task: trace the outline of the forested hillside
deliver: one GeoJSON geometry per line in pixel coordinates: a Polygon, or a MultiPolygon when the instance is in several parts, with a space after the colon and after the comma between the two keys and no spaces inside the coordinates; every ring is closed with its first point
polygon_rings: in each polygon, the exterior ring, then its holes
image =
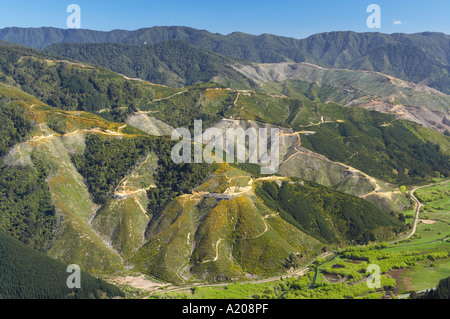
{"type": "Polygon", "coordinates": [[[417,124],[397,119],[392,115],[375,112],[356,107],[345,107],[336,103],[324,103],[307,99],[292,99],[260,92],[242,92],[218,88],[199,88],[195,87],[184,92],[142,107],[144,111],[155,112],[156,117],[176,127],[181,125],[191,127],[184,114],[194,115],[213,123],[218,120],[217,116],[261,122],[302,131],[312,132],[301,137],[302,146],[325,156],[336,162],[341,162],[359,169],[375,177],[397,184],[410,184],[432,175],[437,171],[448,177],[449,172],[448,161],[450,139],[442,134],[424,128],[417,124]]]}
{"type": "Polygon", "coordinates": [[[56,44],[45,49],[45,53],[67,57],[94,65],[99,65],[121,74],[134,78],[139,78],[154,83],[177,87],[187,86],[202,82],[208,82],[217,76],[225,79],[222,81],[232,81],[234,87],[249,87],[252,83],[229,65],[240,62],[234,59],[226,57],[181,41],[168,41],[151,45],[127,45],[112,43],[88,44],[56,44]]]}
{"type": "MultiPolygon", "coordinates": [[[[377,112],[370,112],[357,108],[347,108],[334,103],[322,103],[313,98],[301,97],[294,99],[259,92],[224,89],[214,84],[199,85],[178,90],[126,79],[106,70],[70,62],[51,60],[35,51],[17,47],[5,47],[2,51],[4,81],[10,82],[54,107],[61,107],[67,110],[80,110],[94,112],[107,119],[123,121],[136,112],[143,111],[174,127],[192,127],[194,119],[202,118],[205,127],[211,125],[225,117],[259,121],[300,130],[306,130],[315,132],[303,137],[303,146],[326,156],[335,161],[351,165],[376,177],[395,183],[412,183],[432,175],[437,171],[448,176],[447,157],[450,151],[448,138],[430,132],[426,133],[422,128],[377,112]],[[331,146],[328,141],[331,136],[335,142],[331,146]]],[[[55,122],[48,121],[51,128],[59,130],[55,122]]]]}
{"type": "Polygon", "coordinates": [[[124,122],[126,118],[136,107],[136,102],[143,98],[161,98],[175,90],[160,86],[143,86],[135,81],[128,81],[123,77],[104,69],[100,69],[74,62],[63,62],[32,49],[22,47],[6,46],[0,47],[0,80],[5,83],[16,86],[22,90],[36,97],[48,105],[65,110],[79,110],[96,113],[100,113],[105,118],[112,120],[124,122]]]}
{"type": "Polygon", "coordinates": [[[11,167],[2,163],[0,166],[0,230],[5,232],[27,244],[37,249],[44,249],[48,247],[53,237],[53,232],[56,225],[56,220],[55,211],[48,186],[45,181],[48,176],[48,170],[45,163],[34,158],[35,163],[35,167],[26,166],[22,167],[21,166],[11,167]]]}
{"type": "Polygon", "coordinates": [[[398,233],[405,229],[403,224],[392,216],[364,200],[331,190],[313,183],[301,181],[294,183],[283,182],[281,185],[273,182],[263,182],[256,190],[256,194],[261,197],[270,208],[280,213],[281,217],[307,233],[328,243],[338,243],[342,241],[355,242],[362,244],[381,239],[393,230],[398,233]]]}
{"type": "MultiPolygon", "coordinates": [[[[37,249],[42,249],[47,246],[52,238],[52,232],[56,223],[55,213],[48,187],[45,182],[49,172],[46,163],[35,157],[33,161],[37,164],[33,167],[25,166],[18,166],[12,167],[0,161],[0,231],[4,231],[37,249]]],[[[0,96],[0,158],[4,156],[12,146],[29,138],[34,125],[25,115],[26,107],[20,99],[0,96]]]]}
{"type": "Polygon", "coordinates": [[[2,157],[8,150],[11,147],[15,144],[21,142],[29,135],[33,125],[24,115],[23,106],[2,99],[0,102],[0,120],[2,124],[0,128],[0,157],[2,157]]]}
{"type": "MultiPolygon", "coordinates": [[[[93,43],[112,42],[124,44],[154,44],[172,40],[180,40],[231,58],[260,63],[295,62],[307,62],[326,67],[348,68],[362,70],[371,70],[385,73],[408,81],[424,83],[445,93],[450,93],[449,68],[450,62],[450,40],[447,34],[426,32],[413,34],[395,34],[340,32],[319,33],[304,39],[296,39],[267,34],[257,36],[238,32],[225,35],[184,27],[175,26],[146,28],[133,31],[117,30],[106,32],[87,30],[67,30],[52,28],[24,29],[18,28],[7,28],[0,30],[0,40],[11,41],[41,49],[55,43],[93,43]]],[[[71,51],[69,57],[81,57],[79,53],[71,51]]],[[[95,51],[88,55],[102,59],[95,51]]],[[[63,55],[66,50],[59,46],[59,53],[63,55]]],[[[94,59],[85,55],[84,58],[94,59]]],[[[121,63],[126,63],[123,58],[121,63]]]]}
{"type": "MultiPolygon", "coordinates": [[[[431,176],[437,171],[448,177],[449,172],[449,156],[441,151],[441,146],[425,140],[419,134],[421,127],[417,124],[396,120],[392,116],[363,110],[356,108],[346,109],[350,121],[340,123],[330,123],[311,128],[316,133],[303,138],[304,146],[324,155],[337,162],[343,162],[351,166],[356,167],[370,175],[395,184],[414,184],[427,176],[431,176]],[[329,143],[329,139],[333,139],[334,143],[329,143]]],[[[444,141],[449,140],[442,136],[444,141]]]]}
{"type": "Polygon", "coordinates": [[[81,288],[69,289],[66,284],[68,276],[71,274],[67,272],[67,265],[53,259],[42,253],[38,252],[24,244],[0,231],[0,299],[95,299],[119,297],[125,297],[124,293],[118,288],[99,279],[84,271],[81,274],[81,288]]]}

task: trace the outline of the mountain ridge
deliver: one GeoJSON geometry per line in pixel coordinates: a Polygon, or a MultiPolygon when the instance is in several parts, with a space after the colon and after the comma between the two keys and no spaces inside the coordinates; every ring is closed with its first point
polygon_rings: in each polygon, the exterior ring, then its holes
{"type": "Polygon", "coordinates": [[[339,31],[315,34],[303,39],[297,39],[269,34],[255,35],[239,32],[234,32],[227,35],[178,26],[160,27],[144,28],[132,31],[125,30],[99,31],[80,29],[67,29],[47,28],[37,29],[13,28],[0,30],[0,40],[7,40],[41,49],[56,43],[96,43],[111,42],[125,44],[154,44],[171,40],[180,40],[231,58],[258,63],[307,62],[321,66],[378,71],[413,82],[423,82],[445,93],[450,93],[450,36],[442,33],[425,32],[410,34],[397,33],[389,34],[374,32],[359,33],[351,31],[339,31]],[[388,63],[379,63],[386,59],[388,63]]]}
{"type": "Polygon", "coordinates": [[[48,54],[66,57],[94,65],[99,65],[132,78],[140,78],[150,82],[175,87],[189,86],[201,82],[208,82],[216,76],[221,76],[230,79],[239,86],[244,87],[252,86],[248,80],[229,66],[241,62],[241,61],[224,56],[180,40],[169,40],[150,45],[137,44],[100,43],[78,44],[55,44],[43,50],[48,54]]]}

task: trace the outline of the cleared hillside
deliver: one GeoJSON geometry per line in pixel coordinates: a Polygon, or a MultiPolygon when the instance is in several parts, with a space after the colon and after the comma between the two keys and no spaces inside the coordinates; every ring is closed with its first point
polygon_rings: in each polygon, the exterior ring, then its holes
{"type": "Polygon", "coordinates": [[[450,83],[449,79],[450,69],[450,37],[444,33],[426,32],[411,34],[394,33],[386,34],[375,32],[356,33],[348,31],[320,33],[304,39],[296,39],[269,34],[255,35],[238,32],[225,35],[179,26],[164,27],[164,26],[129,31],[117,30],[106,32],[90,30],[69,30],[53,28],[6,28],[0,30],[0,39],[14,42],[41,49],[54,43],[95,43],[112,42],[124,44],[156,44],[171,40],[178,40],[231,58],[259,63],[300,62],[308,62],[322,66],[381,72],[408,81],[426,84],[445,93],[450,93],[450,83]]]}
{"type": "Polygon", "coordinates": [[[393,114],[399,118],[416,122],[424,126],[443,132],[450,129],[446,120],[449,116],[450,97],[428,86],[416,84],[376,72],[362,71],[355,71],[344,69],[325,68],[307,63],[276,63],[274,64],[264,64],[242,65],[235,67],[241,72],[254,81],[258,83],[261,90],[274,94],[282,94],[294,98],[314,100],[319,100],[323,102],[334,102],[348,106],[357,106],[386,113],[393,114]]]}

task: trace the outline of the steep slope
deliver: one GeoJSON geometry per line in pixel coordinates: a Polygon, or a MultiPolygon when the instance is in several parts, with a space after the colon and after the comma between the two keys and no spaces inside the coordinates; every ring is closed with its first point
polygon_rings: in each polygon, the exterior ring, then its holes
{"type": "MultiPolygon", "coordinates": [[[[312,83],[322,86],[329,86],[345,90],[357,96],[358,93],[366,98],[379,98],[386,102],[395,100],[407,106],[416,107],[422,106],[429,109],[434,110],[449,111],[450,96],[424,85],[419,85],[388,76],[377,72],[372,72],[352,71],[344,69],[329,69],[306,63],[279,63],[277,64],[257,64],[245,66],[240,66],[239,69],[242,73],[250,77],[262,85],[266,82],[282,82],[290,80],[294,80],[312,83]]],[[[343,104],[343,101],[334,101],[343,104]]]]}
{"type": "Polygon", "coordinates": [[[188,86],[200,82],[208,82],[216,76],[220,76],[231,82],[236,87],[250,87],[248,80],[229,66],[238,62],[238,61],[189,44],[181,41],[168,41],[152,45],[125,45],[113,43],[89,44],[56,44],[46,48],[43,52],[105,67],[115,72],[134,78],[140,78],[153,83],[176,87],[188,86]]]}
{"type": "Polygon", "coordinates": [[[120,30],[115,30],[108,32],[83,29],[64,29],[48,27],[36,28],[21,28],[15,27],[0,29],[0,39],[21,44],[35,48],[40,49],[56,43],[91,43],[114,42],[126,44],[144,44],[145,41],[149,44],[162,42],[175,39],[182,39],[199,34],[209,34],[209,32],[186,27],[165,27],[145,28],[134,31],[120,30]]]}
{"type": "Polygon", "coordinates": [[[107,201],[97,212],[92,222],[92,227],[97,230],[99,234],[110,240],[110,245],[126,258],[131,257],[141,246],[144,241],[144,234],[150,219],[147,207],[149,203],[147,196],[147,191],[151,188],[156,187],[153,178],[157,165],[157,156],[149,153],[133,172],[120,181],[119,185],[115,188],[114,193],[107,201]]]}
{"type": "Polygon", "coordinates": [[[358,106],[383,112],[394,114],[399,118],[417,122],[422,125],[444,132],[450,128],[444,118],[449,117],[450,96],[429,87],[408,82],[376,72],[365,72],[340,69],[329,69],[306,63],[278,63],[274,64],[258,64],[237,66],[238,70],[259,84],[261,89],[268,92],[283,94],[293,97],[327,102],[332,101],[348,106],[358,106]]]}
{"type": "Polygon", "coordinates": [[[149,116],[149,114],[144,111],[139,111],[134,114],[130,115],[126,120],[126,124],[133,126],[151,135],[158,136],[170,136],[174,128],[163,121],[157,119],[153,116],[149,116]]]}
{"type": "MultiPolygon", "coordinates": [[[[174,89],[138,81],[132,81],[108,71],[77,63],[60,61],[30,49],[8,46],[0,50],[2,60],[3,82],[18,86],[30,94],[34,94],[51,106],[73,110],[81,110],[93,112],[109,120],[124,121],[131,115],[137,111],[161,112],[159,119],[174,127],[186,124],[174,120],[179,116],[171,110],[179,107],[181,103],[186,104],[185,98],[181,97],[175,102],[176,95],[185,93],[187,89],[174,89]],[[148,107],[155,102],[161,104],[170,100],[178,104],[162,110],[152,110],[148,107]],[[51,74],[50,79],[44,74],[51,74]]],[[[239,70],[248,78],[249,83],[257,82],[264,85],[260,88],[269,93],[283,94],[294,98],[326,101],[335,101],[342,104],[361,106],[366,108],[395,114],[401,118],[418,122],[423,125],[445,132],[448,128],[448,96],[423,85],[418,85],[373,72],[352,72],[348,70],[326,69],[303,63],[297,64],[268,64],[253,66],[238,66],[239,70]]],[[[200,117],[199,110],[193,108],[195,101],[190,101],[190,105],[182,105],[182,117],[190,116],[183,111],[187,106],[191,117],[200,117]]],[[[230,83],[226,75],[215,76],[212,80],[224,85],[241,86],[236,81],[230,83]]],[[[227,108],[222,108],[218,113],[209,115],[209,125],[220,118],[227,108]]],[[[222,101],[228,109],[232,101],[222,101]]],[[[146,114],[151,117],[156,114],[146,114]]]]}
{"type": "Polygon", "coordinates": [[[395,34],[343,32],[332,32],[316,34],[304,39],[296,39],[267,34],[257,36],[238,32],[225,35],[184,27],[152,27],[133,31],[117,30],[106,32],[87,30],[67,30],[51,28],[28,29],[24,28],[7,28],[0,30],[0,39],[15,42],[40,49],[55,43],[89,43],[112,42],[127,44],[153,44],[171,40],[178,40],[236,59],[262,63],[295,62],[307,62],[326,67],[348,68],[379,71],[409,81],[426,84],[445,93],[450,93],[449,81],[450,49],[450,36],[440,33],[427,32],[412,34],[395,34]]]}
{"type": "MultiPolygon", "coordinates": [[[[175,198],[160,214],[153,216],[146,234],[147,242],[139,252],[129,260],[141,271],[146,272],[168,281],[179,282],[195,279],[222,280],[259,275],[275,275],[281,273],[290,267],[287,263],[288,257],[292,255],[302,264],[332,244],[350,241],[354,238],[337,229],[330,230],[322,224],[318,226],[321,231],[329,231],[330,237],[322,237],[314,232],[310,232],[308,227],[292,226],[297,223],[283,211],[279,210],[260,190],[267,183],[278,185],[307,185],[302,181],[294,181],[288,178],[275,176],[253,178],[247,173],[224,164],[201,185],[195,188],[192,192],[175,198]]],[[[363,222],[354,231],[362,238],[373,241],[376,232],[378,240],[384,236],[391,236],[393,231],[388,228],[394,225],[399,232],[402,227],[400,223],[381,210],[361,199],[341,193],[331,191],[330,200],[335,205],[350,203],[350,199],[366,206],[368,210],[376,211],[375,216],[368,213],[363,222]],[[373,223],[373,218],[379,218],[379,230],[373,223]],[[377,231],[363,235],[368,228],[377,231]]],[[[307,201],[312,200],[321,207],[321,195],[311,193],[308,199],[303,199],[295,205],[305,208],[309,207],[307,201]]],[[[317,218],[311,218],[310,223],[320,223],[317,218]]],[[[347,209],[347,213],[355,212],[352,207],[347,209]]]]}
{"type": "Polygon", "coordinates": [[[291,99],[281,95],[267,94],[259,92],[208,87],[195,87],[165,99],[156,101],[143,110],[154,113],[155,117],[175,127],[192,127],[194,119],[205,119],[204,127],[217,122],[217,114],[221,118],[255,121],[292,129],[296,132],[305,132],[302,142],[302,146],[317,153],[324,155],[331,160],[349,165],[372,176],[395,184],[412,183],[439,171],[444,175],[448,174],[449,141],[448,137],[407,121],[397,120],[394,116],[370,111],[355,107],[346,107],[333,103],[324,103],[317,101],[291,99]],[[189,109],[193,119],[180,120],[179,114],[187,113],[189,109]],[[179,113],[171,117],[174,112],[179,113]],[[399,134],[404,136],[399,139],[399,134]],[[409,170],[405,170],[409,164],[409,170]],[[425,160],[422,156],[429,158],[425,160]]]}
{"type": "MultiPolygon", "coordinates": [[[[329,143],[322,134],[307,135],[303,146],[328,157],[334,161],[350,165],[370,175],[396,183],[410,183],[418,178],[429,176],[435,171],[440,171],[445,175],[448,170],[444,164],[445,159],[437,153],[448,152],[448,138],[435,136],[431,133],[426,133],[423,138],[417,135],[418,125],[412,129],[412,142],[422,149],[427,149],[426,153],[409,152],[407,156],[417,169],[411,168],[406,177],[404,168],[394,163],[399,154],[387,154],[386,139],[382,141],[383,149],[375,151],[376,147],[373,137],[387,130],[395,118],[352,108],[346,108],[334,103],[322,103],[306,99],[291,99],[282,95],[268,94],[246,90],[233,90],[221,88],[214,84],[204,84],[178,89],[171,88],[123,78],[109,71],[71,62],[47,60],[37,52],[24,51],[20,48],[7,47],[0,51],[5,62],[2,66],[8,81],[12,77],[15,84],[48,100],[61,102],[61,98],[71,101],[80,101],[64,106],[70,109],[81,109],[96,110],[98,114],[106,118],[116,118],[122,121],[137,114],[146,114],[166,123],[172,127],[192,127],[194,119],[202,119],[204,127],[210,126],[224,118],[235,118],[258,121],[294,129],[296,131],[316,131],[308,129],[317,122],[317,128],[325,132],[323,128],[331,123],[337,123],[337,131],[332,133],[338,140],[344,137],[348,140],[358,135],[360,140],[373,140],[367,145],[372,145],[371,150],[363,150],[355,143],[338,143],[332,147],[326,147],[329,143]],[[97,100],[89,100],[93,93],[106,102],[104,110],[100,108],[97,100]],[[43,74],[52,74],[51,81],[44,81],[43,74]],[[365,126],[352,130],[345,129],[349,125],[354,126],[365,126]],[[366,118],[373,119],[372,123],[362,123],[366,118]],[[337,155],[337,148],[341,156],[333,157],[330,152],[337,155]],[[376,164],[373,155],[379,153],[376,164]],[[34,54],[34,57],[26,58],[26,54],[34,54]],[[391,171],[401,174],[392,176],[391,171]],[[430,147],[438,142],[439,147],[430,147]],[[317,136],[322,136],[320,142],[317,136]],[[88,106],[86,100],[90,101],[88,106]]],[[[394,97],[402,98],[406,103],[417,98],[432,100],[435,108],[445,108],[446,95],[430,94],[417,89],[411,90],[401,81],[389,87],[394,97]],[[411,94],[410,100],[406,93],[411,94]]],[[[381,76],[381,81],[365,84],[357,75],[343,73],[352,79],[356,76],[354,82],[367,92],[381,83],[397,80],[381,76]]],[[[323,78],[324,74],[332,79],[341,73],[328,73],[316,67],[312,67],[311,74],[323,78]]],[[[65,133],[64,128],[59,128],[57,119],[49,122],[50,128],[65,133]]],[[[410,125],[399,121],[394,123],[396,127],[410,125]]]]}
{"type": "MultiPolygon", "coordinates": [[[[322,155],[312,151],[302,146],[302,142],[309,134],[313,134],[316,132],[304,130],[295,132],[294,130],[249,120],[242,120],[224,119],[212,126],[221,130],[225,140],[226,138],[225,132],[230,129],[240,129],[244,130],[265,128],[269,130],[276,128],[280,130],[279,139],[279,165],[278,174],[287,177],[297,177],[323,185],[344,193],[363,198],[386,211],[401,211],[406,208],[409,204],[407,197],[394,186],[343,163],[333,161],[322,155]]],[[[261,168],[268,165],[259,163],[254,170],[247,164],[237,166],[238,168],[247,169],[253,174],[259,174],[261,168]]],[[[238,143],[243,143],[248,151],[248,141],[243,141],[239,135],[236,136],[238,143]]],[[[268,152],[271,155],[272,149],[269,145],[268,152]]],[[[227,149],[227,153],[233,150],[227,149]]]]}
{"type": "MultiPolygon", "coordinates": [[[[50,172],[45,164],[35,157],[36,165],[33,167],[20,165],[11,167],[0,160],[0,230],[4,231],[34,248],[39,249],[45,249],[52,238],[52,232],[56,223],[55,212],[46,180],[50,172]]],[[[11,87],[0,85],[0,158],[8,153],[11,147],[30,138],[36,126],[25,114],[28,108],[27,103],[39,104],[36,99],[22,92],[15,90],[11,87]]]]}
{"type": "Polygon", "coordinates": [[[146,105],[149,100],[167,97],[179,90],[139,80],[132,80],[102,68],[98,68],[74,61],[61,60],[42,53],[33,49],[15,46],[0,46],[0,81],[14,86],[34,96],[50,106],[66,110],[91,112],[99,115],[106,119],[124,122],[132,110],[136,111],[142,103],[146,105]]]}
{"type": "Polygon", "coordinates": [[[67,265],[55,260],[44,254],[36,251],[24,244],[0,231],[0,298],[5,299],[92,299],[111,298],[119,296],[123,297],[124,293],[114,286],[94,277],[90,274],[83,271],[81,274],[81,289],[69,289],[66,284],[69,273],[66,272],[67,265]]]}
{"type": "Polygon", "coordinates": [[[169,281],[182,282],[191,278],[199,278],[211,280],[219,280],[242,277],[247,274],[262,275],[277,273],[284,270],[283,263],[290,253],[303,252],[302,261],[307,260],[322,248],[323,244],[297,230],[266,207],[252,192],[252,178],[244,172],[224,166],[214,173],[205,183],[194,189],[192,193],[178,197],[168,205],[164,211],[152,218],[146,233],[148,241],[145,245],[131,260],[139,269],[169,281]]]}
{"type": "MultiPolygon", "coordinates": [[[[4,136],[11,135],[12,139],[4,143],[5,164],[14,167],[19,165],[39,168],[39,163],[46,163],[47,174],[41,178],[47,184],[57,218],[52,239],[47,247],[48,254],[68,263],[77,263],[90,271],[113,272],[133,268],[172,282],[181,282],[191,279],[217,280],[284,273],[288,268],[287,257],[296,255],[304,263],[330,245],[354,241],[387,238],[394,233],[388,222],[385,231],[362,225],[352,236],[340,235],[332,229],[336,241],[297,225],[284,214],[279,214],[255,193],[255,188],[265,181],[300,184],[289,176],[305,177],[348,193],[369,199],[380,196],[390,199],[376,206],[395,207],[403,206],[402,197],[393,186],[375,179],[372,175],[396,184],[422,182],[435,175],[435,171],[448,176],[449,139],[438,133],[391,116],[336,104],[251,91],[227,89],[210,83],[175,89],[123,77],[108,71],[75,62],[46,59],[37,52],[14,48],[1,50],[3,79],[16,86],[0,84],[1,100],[9,106],[2,109],[2,116],[9,120],[4,136]],[[169,156],[175,142],[163,137],[151,136],[126,124],[111,122],[87,112],[76,103],[64,110],[54,108],[19,90],[19,86],[49,99],[64,97],[82,102],[93,92],[104,94],[107,101],[117,104],[96,110],[101,115],[109,110],[119,109],[123,118],[150,115],[168,132],[170,126],[192,128],[193,119],[204,119],[204,127],[249,127],[276,126],[282,128],[281,168],[286,176],[260,177],[249,165],[237,165],[175,164],[169,156]],[[14,125],[21,125],[22,118],[10,112],[13,106],[24,112],[30,126],[22,132],[15,130],[14,125]],[[125,87],[136,93],[126,96],[121,94],[125,87]],[[303,156],[309,156],[309,164],[302,166],[303,156]],[[28,72],[37,78],[22,79],[28,72]]],[[[345,202],[358,202],[365,210],[369,204],[355,197],[329,190],[341,208],[345,202]]],[[[357,220],[361,216],[343,215],[357,220]]]]}
{"type": "MultiPolygon", "coordinates": [[[[96,209],[82,177],[78,172],[71,159],[71,154],[85,150],[84,135],[89,133],[110,136],[127,136],[117,131],[119,125],[107,122],[100,118],[80,112],[66,112],[50,108],[42,103],[27,104],[26,117],[37,122],[33,132],[34,136],[13,146],[5,157],[4,162],[10,166],[35,166],[40,163],[48,170],[46,180],[58,220],[55,229],[54,236],[46,249],[49,255],[67,263],[75,263],[92,271],[115,271],[123,269],[121,258],[116,252],[109,248],[99,235],[89,226],[89,222],[96,209]],[[56,116],[65,125],[65,129],[72,129],[73,131],[61,134],[53,131],[45,124],[56,116]]],[[[16,99],[21,96],[28,96],[13,87],[6,87],[2,85],[2,99],[16,99]]],[[[36,99],[30,98],[22,103],[30,103],[36,99]]],[[[139,131],[130,130],[135,133],[139,131]]]]}
{"type": "Polygon", "coordinates": [[[327,242],[351,241],[361,243],[367,243],[374,240],[386,239],[385,234],[389,237],[393,229],[397,234],[404,229],[403,225],[378,208],[355,196],[352,200],[348,195],[331,191],[324,187],[310,182],[288,182],[276,183],[268,181],[263,183],[257,189],[257,193],[264,201],[267,206],[278,211],[282,217],[300,229],[313,236],[327,242]]]}
{"type": "MultiPolygon", "coordinates": [[[[313,60],[322,65],[330,65],[357,70],[366,70],[372,72],[359,72],[346,69],[324,68],[305,63],[269,63],[252,65],[221,57],[178,41],[172,41],[151,45],[136,45],[128,46],[110,43],[104,44],[57,44],[44,51],[91,63],[97,63],[120,73],[135,77],[140,77],[156,83],[169,85],[192,84],[198,80],[215,82],[236,89],[255,89],[296,98],[320,99],[324,102],[331,101],[346,105],[354,105],[397,115],[401,118],[417,122],[427,127],[433,128],[443,133],[450,129],[445,118],[449,117],[449,96],[423,84],[425,83],[445,92],[447,72],[441,75],[440,70],[448,70],[446,66],[436,60],[423,48],[410,44],[391,42],[367,48],[367,52],[360,48],[361,55],[349,62],[335,60],[328,61],[329,52],[321,52],[322,60],[313,60]],[[180,67],[180,62],[188,60],[190,68],[180,67]],[[184,48],[182,56],[178,55],[180,45],[184,48]],[[411,83],[400,79],[410,79],[411,83]],[[383,75],[378,72],[397,76],[383,75]],[[208,72],[197,71],[207,69],[208,72]],[[174,76],[179,79],[174,82],[174,76]]],[[[317,56],[321,51],[317,48],[312,50],[317,56]]],[[[317,44],[309,43],[312,48],[317,44]]],[[[326,47],[332,50],[332,45],[326,47]]],[[[356,41],[355,35],[351,40],[356,41]]]]}
{"type": "Polygon", "coordinates": [[[213,171],[215,165],[193,164],[175,164],[171,158],[171,150],[175,143],[165,138],[159,138],[136,134],[131,136],[106,136],[102,137],[97,134],[91,134],[85,137],[85,149],[71,157],[79,172],[84,178],[85,184],[97,206],[91,217],[89,225],[98,233],[108,246],[119,254],[123,258],[126,268],[133,267],[128,261],[145,242],[144,234],[151,218],[162,210],[173,198],[189,191],[196,186],[213,171]]]}
{"type": "Polygon", "coordinates": [[[433,57],[424,47],[410,44],[387,44],[374,48],[347,64],[346,67],[355,70],[361,70],[376,71],[403,79],[407,79],[412,82],[419,83],[424,83],[443,92],[449,93],[450,84],[449,80],[450,68],[449,64],[444,64],[433,57]]]}
{"type": "Polygon", "coordinates": [[[255,62],[270,63],[286,61],[288,59],[298,62],[302,62],[306,55],[311,58],[320,57],[324,64],[338,66],[344,64],[377,46],[396,42],[417,45],[430,49],[432,56],[440,62],[448,65],[450,61],[448,35],[440,33],[427,32],[412,34],[386,34],[371,32],[364,33],[348,32],[330,32],[313,35],[305,39],[297,39],[267,34],[257,36],[240,32],[235,32],[228,35],[214,34],[207,31],[180,26],[159,26],[131,31],[123,30],[115,30],[106,32],[82,29],[34,28],[19,28],[15,27],[0,29],[0,39],[13,42],[40,49],[55,43],[90,43],[113,42],[125,44],[153,44],[171,40],[181,40],[224,55],[255,62]]]}

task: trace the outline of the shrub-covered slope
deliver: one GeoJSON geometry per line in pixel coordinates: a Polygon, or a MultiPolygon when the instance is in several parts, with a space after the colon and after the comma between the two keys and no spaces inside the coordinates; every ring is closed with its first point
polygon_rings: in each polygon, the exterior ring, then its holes
{"type": "Polygon", "coordinates": [[[182,282],[191,279],[224,280],[234,278],[242,278],[248,275],[265,275],[281,273],[286,270],[285,263],[290,254],[298,254],[300,261],[304,262],[319,252],[326,245],[297,229],[279,217],[277,213],[271,210],[254,194],[252,185],[253,179],[245,172],[223,165],[191,193],[180,196],[171,201],[162,212],[153,216],[146,234],[147,242],[139,252],[130,259],[138,269],[169,281],[182,282]]]}

